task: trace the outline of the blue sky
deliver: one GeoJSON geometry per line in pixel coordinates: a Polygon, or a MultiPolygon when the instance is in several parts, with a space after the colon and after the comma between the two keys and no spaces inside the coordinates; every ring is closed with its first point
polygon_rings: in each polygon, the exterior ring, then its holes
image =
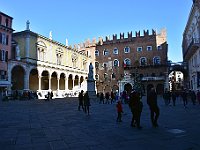
{"type": "Polygon", "coordinates": [[[104,37],[108,35],[119,34],[123,32],[126,34],[130,31],[141,31],[149,29],[150,30],[155,29],[158,31],[163,28],[167,28],[168,53],[168,58],[174,62],[182,61],[182,36],[189,14],[192,4],[192,0],[103,0],[99,1],[89,0],[57,0],[59,1],[51,0],[36,0],[32,1],[22,0],[17,1],[9,0],[0,0],[0,11],[5,13],[14,18],[13,21],[13,28],[16,32],[24,30],[27,19],[30,21],[30,28],[32,31],[48,37],[50,31],[52,31],[53,39],[64,44],[67,37],[70,45],[83,42],[88,39],[98,38],[100,36],[104,37]]]}

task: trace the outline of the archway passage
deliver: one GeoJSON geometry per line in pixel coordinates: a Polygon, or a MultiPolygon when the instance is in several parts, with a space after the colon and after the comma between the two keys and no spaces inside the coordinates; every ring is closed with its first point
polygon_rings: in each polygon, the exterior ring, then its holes
{"type": "Polygon", "coordinates": [[[60,76],[59,85],[60,86],[59,89],[61,90],[65,90],[65,74],[63,72],[60,76]]]}
{"type": "Polygon", "coordinates": [[[16,66],[12,69],[11,74],[12,74],[11,78],[12,88],[10,89],[15,90],[23,90],[24,88],[24,76],[25,72],[23,68],[24,67],[18,66],[16,66]]]}
{"type": "Polygon", "coordinates": [[[70,74],[68,80],[68,89],[71,90],[73,89],[73,82],[72,78],[73,78],[72,74],[70,74]]]}
{"type": "Polygon", "coordinates": [[[41,89],[44,90],[48,90],[49,88],[49,73],[47,71],[43,71],[42,73],[41,84],[41,89]]]}
{"type": "Polygon", "coordinates": [[[129,83],[128,83],[124,85],[124,90],[127,91],[128,96],[131,92],[132,90],[132,85],[129,83]]]}
{"type": "Polygon", "coordinates": [[[37,91],[37,90],[39,86],[38,72],[37,69],[32,69],[29,76],[29,89],[33,91],[37,91]]]}
{"type": "Polygon", "coordinates": [[[51,90],[57,90],[58,87],[57,74],[56,72],[53,72],[51,76],[51,90]]]}

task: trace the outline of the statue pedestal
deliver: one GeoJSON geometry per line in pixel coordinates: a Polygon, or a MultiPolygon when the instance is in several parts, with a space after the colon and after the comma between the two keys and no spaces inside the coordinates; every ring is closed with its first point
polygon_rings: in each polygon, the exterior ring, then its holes
{"type": "Polygon", "coordinates": [[[92,101],[93,98],[95,100],[97,97],[95,89],[95,80],[93,79],[88,79],[87,82],[87,89],[89,97],[92,101]]]}

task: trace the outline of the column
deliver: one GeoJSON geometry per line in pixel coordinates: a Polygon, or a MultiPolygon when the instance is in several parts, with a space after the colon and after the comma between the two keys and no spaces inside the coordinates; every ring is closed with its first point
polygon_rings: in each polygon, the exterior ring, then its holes
{"type": "Polygon", "coordinates": [[[81,87],[80,82],[81,76],[78,80],[78,84],[80,88],[81,87]]]}
{"type": "Polygon", "coordinates": [[[57,90],[59,90],[59,87],[60,83],[59,85],[60,78],[57,78],[57,86],[58,84],[57,90]]]}
{"type": "Polygon", "coordinates": [[[72,89],[73,91],[74,87],[75,78],[72,78],[72,89]]]}
{"type": "Polygon", "coordinates": [[[39,84],[38,90],[40,91],[41,89],[41,76],[38,76],[39,84]]]}
{"type": "Polygon", "coordinates": [[[65,91],[68,91],[68,78],[65,78],[65,91]]]}
{"type": "Polygon", "coordinates": [[[49,78],[49,91],[51,91],[51,75],[49,78]]]}
{"type": "Polygon", "coordinates": [[[28,32],[26,36],[25,49],[25,57],[28,58],[29,58],[29,54],[30,44],[30,36],[28,32]]]}
{"type": "Polygon", "coordinates": [[[24,90],[29,90],[29,75],[27,71],[26,71],[24,75],[24,90]]]}

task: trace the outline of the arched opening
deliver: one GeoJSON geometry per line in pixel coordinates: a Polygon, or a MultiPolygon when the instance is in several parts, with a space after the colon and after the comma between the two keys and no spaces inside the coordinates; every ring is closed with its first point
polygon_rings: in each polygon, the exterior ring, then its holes
{"type": "Polygon", "coordinates": [[[61,90],[65,90],[65,74],[63,73],[62,72],[60,76],[59,87],[60,85],[59,89],[61,90]]]}
{"type": "Polygon", "coordinates": [[[53,72],[51,76],[51,89],[53,90],[57,90],[58,88],[57,74],[56,72],[53,72]]]}
{"type": "Polygon", "coordinates": [[[12,69],[11,74],[12,74],[11,79],[12,86],[11,89],[14,90],[23,90],[24,88],[24,76],[25,72],[23,68],[24,67],[22,67],[18,65],[19,66],[16,66],[12,69]]]}
{"type": "Polygon", "coordinates": [[[73,82],[72,78],[73,78],[72,74],[70,74],[68,80],[68,89],[71,90],[73,89],[73,82]]]}
{"type": "Polygon", "coordinates": [[[80,82],[80,86],[83,81],[84,81],[84,77],[82,76],[81,75],[80,82]]]}
{"type": "Polygon", "coordinates": [[[132,85],[130,83],[126,83],[124,86],[124,90],[127,91],[128,96],[131,92],[132,90],[132,85]]]}
{"type": "Polygon", "coordinates": [[[48,71],[44,71],[42,72],[41,81],[41,90],[48,90],[49,88],[49,75],[48,71]]]}
{"type": "Polygon", "coordinates": [[[38,71],[37,69],[32,69],[29,76],[29,89],[33,91],[37,91],[37,90],[39,86],[38,71]]]}
{"type": "Polygon", "coordinates": [[[158,84],[156,88],[156,91],[158,95],[162,95],[164,92],[164,85],[162,84],[158,84]]]}
{"type": "Polygon", "coordinates": [[[74,84],[74,86],[78,86],[79,78],[77,74],[75,77],[74,84]]]}

